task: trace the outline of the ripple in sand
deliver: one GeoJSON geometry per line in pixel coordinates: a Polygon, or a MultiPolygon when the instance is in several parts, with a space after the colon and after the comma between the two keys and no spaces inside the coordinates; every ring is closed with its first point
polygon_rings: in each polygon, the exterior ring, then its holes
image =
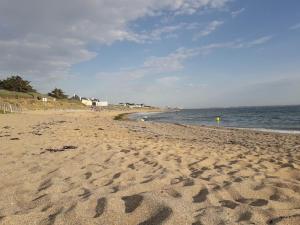
{"type": "Polygon", "coordinates": [[[40,184],[39,189],[38,187],[38,192],[40,192],[49,188],[52,184],[51,179],[48,179],[46,180],[40,184]]]}
{"type": "Polygon", "coordinates": [[[84,192],[78,196],[80,197],[84,200],[87,200],[91,195],[91,191],[89,189],[83,188],[83,190],[84,192]]]}
{"type": "Polygon", "coordinates": [[[76,208],[77,204],[78,203],[75,203],[71,205],[65,212],[65,214],[66,214],[72,211],[76,208]]]}

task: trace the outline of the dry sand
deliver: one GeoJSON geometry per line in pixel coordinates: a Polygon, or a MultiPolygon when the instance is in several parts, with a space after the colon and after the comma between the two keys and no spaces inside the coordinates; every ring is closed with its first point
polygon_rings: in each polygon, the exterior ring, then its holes
{"type": "Polygon", "coordinates": [[[204,224],[214,225],[237,224],[300,224],[300,135],[275,134],[252,131],[152,123],[148,122],[115,121],[111,118],[119,112],[49,112],[29,112],[20,114],[0,115],[0,224],[37,224],[41,225],[64,224],[94,224],[113,225],[138,224],[142,225],[159,224],[197,225],[204,224]]]}

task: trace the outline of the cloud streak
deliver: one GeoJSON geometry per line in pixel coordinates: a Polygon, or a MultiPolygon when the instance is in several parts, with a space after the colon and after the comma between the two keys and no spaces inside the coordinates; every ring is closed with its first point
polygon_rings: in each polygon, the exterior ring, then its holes
{"type": "Polygon", "coordinates": [[[268,36],[264,36],[250,42],[246,44],[246,46],[251,47],[258,45],[261,45],[266,43],[270,41],[270,40],[274,37],[270,35],[268,36]]]}
{"type": "Polygon", "coordinates": [[[271,40],[273,36],[264,36],[254,40],[241,42],[242,41],[236,41],[220,43],[214,43],[206,45],[196,48],[179,48],[173,52],[165,56],[154,56],[147,58],[141,66],[134,68],[122,70],[115,72],[102,72],[97,74],[96,77],[103,79],[103,78],[108,77],[117,77],[126,80],[131,80],[140,79],[146,76],[163,75],[172,72],[176,72],[180,71],[184,69],[184,64],[187,60],[200,55],[204,56],[209,54],[217,50],[224,49],[233,49],[250,48],[264,44],[271,40]]]}
{"type": "Polygon", "coordinates": [[[288,29],[292,30],[295,30],[300,29],[300,23],[296,24],[295,24],[288,29]]]}
{"type": "Polygon", "coordinates": [[[213,32],[225,22],[222,21],[215,20],[211,22],[210,22],[205,28],[196,34],[194,35],[193,39],[194,41],[200,39],[198,38],[204,37],[209,35],[213,32]]]}
{"type": "Polygon", "coordinates": [[[232,11],[231,14],[232,18],[234,18],[238,16],[244,12],[245,10],[245,8],[242,8],[236,11],[232,11]]]}

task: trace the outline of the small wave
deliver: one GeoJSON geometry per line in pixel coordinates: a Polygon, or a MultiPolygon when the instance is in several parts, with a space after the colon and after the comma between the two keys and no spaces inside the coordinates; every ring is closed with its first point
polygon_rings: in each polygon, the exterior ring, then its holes
{"type": "Polygon", "coordinates": [[[162,113],[164,112],[137,112],[139,113],[134,113],[129,115],[129,118],[134,120],[138,120],[143,118],[146,117],[153,115],[162,113]]]}
{"type": "Polygon", "coordinates": [[[274,129],[258,128],[234,128],[237,129],[250,130],[264,132],[278,133],[285,134],[300,134],[300,131],[298,130],[282,130],[274,129]]]}

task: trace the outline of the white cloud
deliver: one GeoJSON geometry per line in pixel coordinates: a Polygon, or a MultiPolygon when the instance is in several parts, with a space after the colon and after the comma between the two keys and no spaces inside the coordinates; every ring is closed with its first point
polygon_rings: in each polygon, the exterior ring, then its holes
{"type": "Polygon", "coordinates": [[[171,72],[176,72],[182,70],[184,67],[184,62],[189,58],[191,58],[199,54],[199,49],[192,49],[180,48],[175,51],[165,56],[158,57],[154,56],[147,58],[141,66],[134,68],[125,69],[115,72],[106,72],[108,73],[102,72],[97,74],[96,76],[101,79],[107,77],[117,77],[126,80],[130,80],[139,79],[148,76],[168,73],[171,72]]]}
{"type": "Polygon", "coordinates": [[[235,18],[236,17],[245,11],[245,8],[242,8],[236,11],[231,12],[232,19],[233,18],[235,18]]]}
{"type": "Polygon", "coordinates": [[[175,0],[175,5],[173,1],[173,3],[176,8],[176,4],[178,8],[180,5],[179,10],[176,10],[176,14],[192,14],[196,12],[197,10],[197,9],[205,7],[214,8],[220,8],[222,7],[231,0],[185,0],[187,1],[179,0],[175,0]]]}
{"type": "Polygon", "coordinates": [[[300,29],[300,23],[296,24],[295,24],[289,28],[291,29],[289,30],[295,30],[300,29]]]}
{"type": "Polygon", "coordinates": [[[183,67],[183,61],[194,56],[198,54],[198,50],[194,49],[179,48],[174,52],[164,57],[151,57],[147,59],[144,63],[143,67],[146,69],[150,69],[153,73],[154,70],[156,73],[167,72],[171,72],[181,70],[183,67]]]}
{"type": "Polygon", "coordinates": [[[184,28],[185,28],[186,24],[184,23],[178,23],[180,24],[159,27],[150,31],[144,31],[140,33],[131,33],[131,40],[136,42],[139,43],[149,43],[153,41],[157,41],[162,39],[162,35],[164,38],[168,38],[175,37],[177,36],[173,33],[175,32],[184,28]]]}
{"type": "Polygon", "coordinates": [[[248,47],[252,47],[257,45],[261,45],[266,43],[270,41],[270,40],[274,37],[270,35],[268,36],[264,36],[254,40],[248,43],[247,44],[248,47]]]}
{"type": "Polygon", "coordinates": [[[194,35],[193,40],[196,40],[202,37],[207,36],[213,32],[225,22],[216,20],[211,22],[205,27],[205,28],[198,33],[194,35]]]}
{"type": "Polygon", "coordinates": [[[214,43],[206,45],[196,48],[179,48],[173,52],[165,56],[153,56],[148,58],[144,61],[142,65],[134,68],[125,69],[114,72],[102,72],[97,74],[97,77],[102,79],[106,77],[112,77],[120,79],[129,80],[134,80],[142,78],[148,76],[163,75],[172,72],[177,72],[183,70],[185,61],[199,55],[205,55],[209,54],[214,51],[220,49],[230,49],[251,48],[265,43],[270,40],[271,40],[272,36],[265,36],[251,41],[236,41],[220,43],[214,43]]]}
{"type": "MultiPolygon", "coordinates": [[[[88,49],[87,45],[92,42],[96,42],[100,44],[110,44],[116,41],[140,41],[141,37],[128,28],[130,23],[144,17],[150,16],[154,16],[162,12],[168,12],[174,14],[192,13],[205,8],[219,8],[224,6],[229,0],[149,0],[145,1],[137,0],[124,0],[120,1],[104,0],[56,0],[46,1],[28,0],[24,1],[14,0],[1,0],[0,3],[0,53],[1,73],[15,72],[43,76],[47,77],[52,74],[63,73],[67,73],[71,66],[77,63],[88,60],[97,55],[88,49]]],[[[159,39],[162,34],[170,33],[179,28],[178,27],[166,27],[153,31],[148,38],[153,39],[159,39]]]]}
{"type": "Polygon", "coordinates": [[[51,71],[51,76],[60,74],[62,76],[66,75],[71,65],[93,58],[96,54],[90,51],[86,50],[84,44],[76,40],[64,39],[57,40],[56,38],[49,38],[46,40],[41,41],[38,37],[29,37],[22,40],[0,40],[0,47],[1,51],[0,62],[0,67],[2,71],[7,72],[24,73],[34,75],[50,75],[48,71],[51,71]]]}

